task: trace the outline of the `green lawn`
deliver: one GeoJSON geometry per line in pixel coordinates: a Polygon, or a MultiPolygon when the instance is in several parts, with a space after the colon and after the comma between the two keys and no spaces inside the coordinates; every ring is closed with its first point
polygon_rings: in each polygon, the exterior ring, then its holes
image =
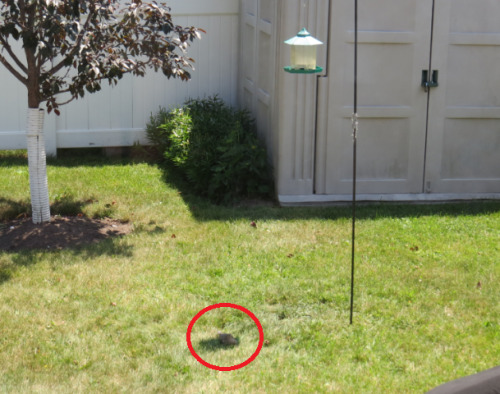
{"type": "MultiPolygon", "coordinates": [[[[108,216],[133,222],[134,233],[119,239],[109,239],[97,245],[62,251],[0,252],[0,392],[230,392],[275,392],[422,393],[438,384],[500,364],[500,202],[441,205],[365,205],[358,208],[357,269],[354,325],[349,326],[350,243],[350,207],[284,208],[269,206],[220,208],[187,194],[179,181],[156,165],[89,156],[58,159],[49,163],[48,172],[51,201],[89,216],[108,216]],[[214,371],[199,364],[186,346],[186,331],[191,320],[203,307],[222,302],[238,304],[253,312],[263,325],[266,343],[256,360],[244,368],[229,372],[214,371]]],[[[191,336],[195,350],[208,362],[223,366],[236,365],[256,351],[259,336],[255,323],[243,313],[228,307],[208,312],[196,322],[191,336]],[[219,330],[232,333],[241,340],[239,346],[225,349],[214,340],[219,330]]],[[[22,152],[0,153],[0,220],[25,212],[29,200],[28,169],[22,152]]]]}

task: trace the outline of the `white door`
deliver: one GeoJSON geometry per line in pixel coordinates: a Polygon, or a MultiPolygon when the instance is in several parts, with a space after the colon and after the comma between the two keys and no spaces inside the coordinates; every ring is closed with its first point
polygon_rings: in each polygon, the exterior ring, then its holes
{"type": "MultiPolygon", "coordinates": [[[[500,0],[359,0],[358,112],[360,116],[360,128],[358,138],[358,193],[363,194],[476,193],[500,193],[500,0]],[[421,86],[422,70],[438,70],[439,85],[426,92],[421,86]]],[[[332,0],[329,69],[328,77],[319,79],[318,124],[316,150],[315,194],[350,195],[352,188],[352,131],[350,118],[353,111],[353,2],[349,0],[332,0]]]]}
{"type": "Polygon", "coordinates": [[[257,119],[257,128],[261,136],[266,138],[266,143],[270,146],[272,102],[274,91],[274,82],[273,75],[276,47],[275,37],[277,6],[277,0],[241,0],[241,11],[242,19],[240,65],[240,99],[242,107],[251,111],[257,119]]]}
{"type": "Polygon", "coordinates": [[[439,70],[439,86],[432,90],[430,98],[426,172],[425,177],[425,191],[435,193],[500,193],[500,0],[436,0],[435,11],[435,27],[432,64],[432,68],[439,70]]]}
{"type": "MultiPolygon", "coordinates": [[[[429,68],[429,46],[431,34],[432,0],[359,0],[358,112],[361,118],[358,142],[358,193],[385,194],[420,193],[423,185],[424,155],[425,146],[427,94],[420,86],[422,70],[429,68]]],[[[316,194],[350,194],[352,189],[352,140],[351,115],[353,111],[353,47],[354,41],[353,2],[348,0],[333,0],[331,14],[330,56],[328,77],[320,80],[315,190],[316,194]]]]}

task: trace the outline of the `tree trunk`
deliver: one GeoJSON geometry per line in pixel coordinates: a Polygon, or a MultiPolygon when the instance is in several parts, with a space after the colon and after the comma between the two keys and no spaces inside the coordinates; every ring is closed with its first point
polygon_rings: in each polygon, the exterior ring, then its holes
{"type": "Polygon", "coordinates": [[[27,131],[28,163],[29,167],[30,185],[32,212],[32,219],[35,224],[50,221],[50,211],[46,164],[46,158],[44,137],[43,133],[44,111],[38,108],[28,108],[27,131]]]}

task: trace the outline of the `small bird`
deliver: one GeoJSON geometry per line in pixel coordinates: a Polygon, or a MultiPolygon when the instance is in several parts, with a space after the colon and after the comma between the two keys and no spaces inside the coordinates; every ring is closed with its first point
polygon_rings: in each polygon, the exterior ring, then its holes
{"type": "Polygon", "coordinates": [[[226,333],[218,332],[218,336],[219,342],[223,345],[236,345],[238,344],[238,340],[234,338],[231,334],[226,333]]]}

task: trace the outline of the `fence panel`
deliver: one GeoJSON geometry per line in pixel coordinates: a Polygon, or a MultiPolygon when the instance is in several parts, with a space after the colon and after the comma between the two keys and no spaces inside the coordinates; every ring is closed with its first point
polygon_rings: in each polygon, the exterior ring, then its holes
{"type": "MultiPolygon", "coordinates": [[[[172,9],[174,23],[185,26],[192,25],[207,30],[201,40],[192,44],[188,51],[189,56],[195,59],[195,69],[189,82],[169,80],[160,73],[149,72],[144,78],[124,77],[116,87],[103,86],[102,91],[71,103],[61,108],[61,113],[59,117],[52,114],[46,116],[45,127],[47,154],[55,154],[57,148],[123,146],[130,146],[136,142],[147,143],[144,128],[151,113],[157,111],[160,106],[167,107],[179,105],[189,98],[204,97],[217,94],[229,104],[237,106],[239,14],[239,2],[232,0],[171,0],[167,3],[172,9]]],[[[5,68],[0,67],[0,149],[26,149],[25,127],[27,110],[27,93],[25,87],[12,76],[5,68]]]]}

